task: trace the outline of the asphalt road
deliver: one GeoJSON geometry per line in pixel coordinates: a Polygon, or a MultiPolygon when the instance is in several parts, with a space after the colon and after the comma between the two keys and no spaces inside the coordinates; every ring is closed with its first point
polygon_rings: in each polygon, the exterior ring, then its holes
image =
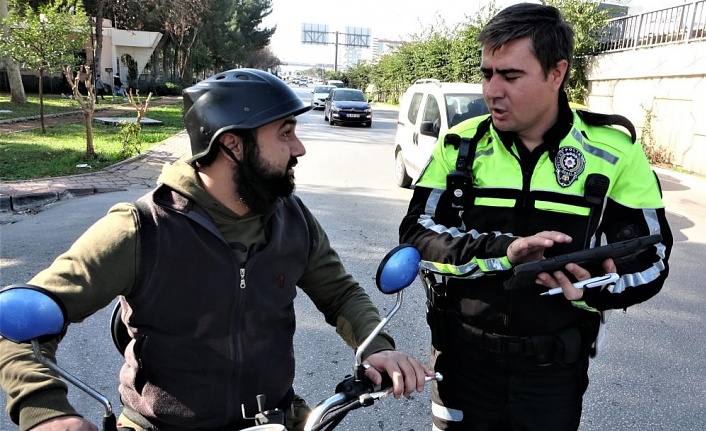
{"type": "MultiPolygon", "coordinates": [[[[611,314],[607,351],[591,362],[591,385],[586,395],[581,431],[618,430],[706,430],[706,384],[702,375],[706,369],[703,283],[700,271],[706,249],[705,213],[698,199],[690,201],[681,194],[693,187],[676,176],[661,175],[676,241],[671,260],[672,272],[662,292],[651,301],[611,314]]],[[[299,195],[321,221],[349,271],[361,282],[383,314],[394,305],[394,298],[383,295],[374,288],[374,276],[380,258],[397,243],[397,228],[412,192],[394,186],[393,143],[397,111],[376,109],[372,128],[330,126],[324,122],[321,110],[300,115],[298,131],[308,150],[296,169],[299,195]]],[[[115,202],[133,200],[147,191],[143,188],[62,201],[0,228],[0,286],[25,281],[46,266],[115,202]]],[[[297,297],[298,331],[295,340],[297,367],[296,390],[312,405],[332,394],[336,384],[352,370],[354,354],[324,321],[304,294],[297,297]]],[[[120,357],[112,345],[107,330],[109,308],[72,327],[59,351],[59,363],[110,397],[116,410],[120,410],[116,383],[120,357]]],[[[339,430],[430,430],[428,391],[407,400],[386,399],[372,407],[355,411],[339,426],[339,430]]],[[[402,307],[386,330],[395,337],[399,348],[424,359],[428,353],[429,336],[424,319],[424,299],[421,287],[416,281],[406,292],[402,307]]],[[[73,403],[92,420],[99,422],[102,411],[93,400],[74,389],[69,392],[73,403]]],[[[17,430],[4,414],[0,419],[0,431],[17,430]]],[[[297,90],[304,99],[309,94],[303,88],[297,90]]]]}

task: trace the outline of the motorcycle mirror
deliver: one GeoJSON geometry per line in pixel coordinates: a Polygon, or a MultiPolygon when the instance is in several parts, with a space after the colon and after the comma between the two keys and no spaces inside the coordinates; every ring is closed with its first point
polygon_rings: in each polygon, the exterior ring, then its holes
{"type": "Polygon", "coordinates": [[[379,265],[376,276],[376,283],[378,288],[382,293],[389,294],[396,293],[409,286],[418,275],[421,258],[417,249],[412,246],[405,244],[401,244],[393,249],[384,257],[379,265]]]}
{"type": "Polygon", "coordinates": [[[63,333],[66,328],[66,312],[60,300],[50,292],[40,287],[22,284],[8,286],[0,290],[0,336],[16,343],[28,343],[33,339],[37,339],[41,342],[45,341],[63,333]]]}

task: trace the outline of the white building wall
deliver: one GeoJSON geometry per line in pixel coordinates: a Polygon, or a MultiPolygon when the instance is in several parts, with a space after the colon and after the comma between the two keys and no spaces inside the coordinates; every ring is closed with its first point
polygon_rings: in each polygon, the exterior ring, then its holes
{"type": "Polygon", "coordinates": [[[694,173],[706,175],[706,41],[698,41],[685,44],[677,44],[601,54],[596,57],[588,71],[589,89],[588,106],[592,111],[624,115],[632,121],[640,136],[650,109],[652,114],[651,128],[656,143],[672,152],[674,164],[694,173]]]}

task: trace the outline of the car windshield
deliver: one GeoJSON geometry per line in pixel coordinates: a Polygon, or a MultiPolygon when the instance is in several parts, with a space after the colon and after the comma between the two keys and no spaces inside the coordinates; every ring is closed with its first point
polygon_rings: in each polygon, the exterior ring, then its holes
{"type": "Polygon", "coordinates": [[[314,88],[314,92],[317,93],[328,93],[331,88],[335,88],[332,86],[317,86],[314,88]]]}
{"type": "Polygon", "coordinates": [[[340,91],[335,91],[333,95],[332,99],[336,101],[358,101],[365,102],[366,100],[361,90],[342,90],[340,91]]]}
{"type": "Polygon", "coordinates": [[[449,127],[452,127],[464,120],[489,113],[487,106],[481,94],[446,94],[445,99],[447,107],[447,118],[449,127]]]}

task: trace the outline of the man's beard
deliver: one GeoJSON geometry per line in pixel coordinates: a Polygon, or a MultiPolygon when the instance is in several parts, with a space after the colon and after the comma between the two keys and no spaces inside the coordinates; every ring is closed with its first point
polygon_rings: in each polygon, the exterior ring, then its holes
{"type": "Polygon", "coordinates": [[[297,158],[290,158],[287,168],[284,172],[273,172],[271,167],[260,157],[260,152],[256,143],[253,142],[246,146],[242,161],[238,162],[234,174],[234,178],[240,199],[254,212],[264,213],[274,204],[277,198],[291,195],[295,188],[294,176],[288,173],[289,169],[297,164],[297,158]]]}

